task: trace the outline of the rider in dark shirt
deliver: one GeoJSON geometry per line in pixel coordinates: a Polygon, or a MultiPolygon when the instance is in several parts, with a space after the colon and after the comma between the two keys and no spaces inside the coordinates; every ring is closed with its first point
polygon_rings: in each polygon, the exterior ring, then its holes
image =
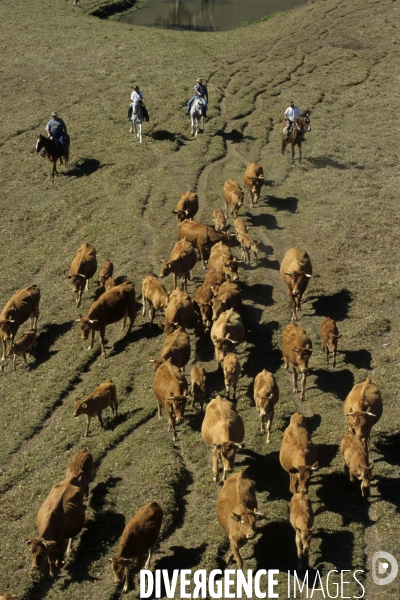
{"type": "Polygon", "coordinates": [[[67,130],[64,120],[57,116],[57,112],[53,112],[51,118],[47,124],[46,127],[47,134],[49,138],[54,138],[60,142],[63,152],[63,158],[67,157],[66,156],[66,144],[65,135],[67,134],[67,130]]]}
{"type": "Polygon", "coordinates": [[[201,98],[204,108],[204,116],[206,116],[208,99],[208,93],[207,86],[202,83],[202,78],[198,78],[194,87],[194,96],[189,100],[187,110],[187,114],[190,114],[190,109],[193,102],[196,98],[201,98]]]}

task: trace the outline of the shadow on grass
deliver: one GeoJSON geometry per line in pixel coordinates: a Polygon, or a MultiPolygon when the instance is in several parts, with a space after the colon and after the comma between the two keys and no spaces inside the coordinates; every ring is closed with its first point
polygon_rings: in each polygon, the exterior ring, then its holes
{"type": "Polygon", "coordinates": [[[256,139],[255,138],[251,136],[245,135],[240,131],[236,129],[231,130],[233,131],[227,132],[221,130],[217,130],[215,133],[216,136],[219,136],[223,138],[225,142],[239,143],[243,141],[244,140],[250,140],[254,141],[256,139]]]}
{"type": "Polygon", "coordinates": [[[111,163],[101,164],[99,160],[91,158],[82,158],[75,162],[73,168],[72,168],[65,172],[65,176],[70,177],[80,177],[87,176],[91,175],[100,169],[108,166],[112,166],[116,163],[111,163]]]}
{"type": "Polygon", "coordinates": [[[383,456],[384,460],[388,463],[392,465],[400,465],[400,456],[399,452],[400,444],[400,432],[397,432],[393,434],[380,433],[379,436],[375,443],[376,448],[383,456]]]}
{"type": "Polygon", "coordinates": [[[316,158],[306,158],[307,161],[317,168],[323,168],[332,167],[341,170],[345,170],[349,168],[346,164],[336,161],[328,157],[322,157],[324,156],[316,158]]]}
{"type": "Polygon", "coordinates": [[[315,369],[313,368],[311,372],[315,377],[315,385],[321,392],[334,394],[339,401],[344,401],[350,391],[354,385],[354,374],[348,369],[344,369],[333,371],[322,369],[315,369]]]}
{"type": "Polygon", "coordinates": [[[360,482],[357,479],[352,485],[343,470],[341,473],[337,472],[324,474],[319,474],[319,488],[317,491],[318,498],[322,501],[324,508],[318,509],[315,514],[323,513],[327,511],[341,515],[344,528],[355,522],[359,522],[366,526],[370,526],[373,522],[368,514],[370,505],[367,499],[361,496],[360,482]]]}
{"type": "Polygon", "coordinates": [[[296,214],[299,200],[295,197],[291,197],[281,198],[274,196],[268,196],[268,205],[280,211],[287,211],[296,214]]]}
{"type": "Polygon", "coordinates": [[[317,444],[316,447],[317,448],[318,464],[319,468],[324,468],[330,466],[332,461],[338,453],[339,449],[339,444],[317,444]]]}
{"type": "Polygon", "coordinates": [[[380,495],[380,499],[389,503],[396,507],[398,513],[400,510],[400,477],[393,478],[385,477],[377,475],[375,479],[376,479],[376,486],[380,495]]]}
{"type": "Polygon", "coordinates": [[[179,145],[183,145],[184,143],[184,139],[188,139],[190,138],[185,138],[183,139],[181,135],[162,129],[158,130],[157,130],[152,133],[152,138],[157,141],[166,141],[175,142],[179,145]]]}
{"type": "Polygon", "coordinates": [[[35,354],[34,352],[35,362],[33,363],[29,363],[29,368],[33,370],[43,363],[48,361],[53,355],[57,353],[57,350],[51,351],[50,349],[57,340],[74,327],[74,320],[59,324],[55,323],[45,325],[41,331],[37,338],[37,346],[35,354]]]}
{"type": "Polygon", "coordinates": [[[313,301],[313,308],[316,316],[324,317],[328,316],[336,321],[342,321],[348,318],[350,305],[353,301],[352,294],[348,289],[343,289],[336,293],[329,295],[322,295],[315,298],[308,298],[313,301]]]}
{"type": "Polygon", "coordinates": [[[284,228],[279,226],[276,217],[271,214],[266,213],[262,214],[257,214],[259,215],[251,214],[250,217],[251,225],[254,227],[263,227],[269,230],[283,230],[284,228]]]}
{"type": "Polygon", "coordinates": [[[345,363],[349,363],[353,365],[356,369],[368,369],[366,370],[372,369],[371,363],[372,361],[372,355],[368,350],[364,349],[360,349],[355,351],[340,351],[340,354],[343,354],[345,363]]]}
{"type": "Polygon", "coordinates": [[[288,521],[276,521],[272,523],[263,524],[262,526],[258,525],[256,533],[261,535],[254,544],[254,556],[257,562],[257,568],[277,569],[282,572],[286,572],[290,568],[297,569],[297,557],[295,541],[295,533],[293,528],[288,521]]]}
{"type": "MultiPolygon", "coordinates": [[[[161,570],[166,569],[169,573],[169,584],[171,584],[170,574],[175,570],[179,564],[179,569],[192,569],[193,565],[200,564],[203,555],[208,545],[206,542],[196,547],[190,548],[182,546],[171,546],[168,551],[173,553],[172,555],[163,557],[157,560],[155,568],[161,570]]],[[[156,596],[163,598],[167,597],[163,579],[161,577],[161,596],[156,596]]],[[[179,591],[179,579],[178,579],[174,597],[180,597],[175,594],[179,591]]],[[[148,598],[153,599],[156,597],[154,591],[153,594],[148,598]]]]}

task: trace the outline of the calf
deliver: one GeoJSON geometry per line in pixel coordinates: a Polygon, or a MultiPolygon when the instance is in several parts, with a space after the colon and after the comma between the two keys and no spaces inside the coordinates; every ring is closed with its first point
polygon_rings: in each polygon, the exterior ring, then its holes
{"type": "Polygon", "coordinates": [[[166,334],[171,333],[178,325],[185,329],[191,327],[195,318],[195,308],[187,291],[183,291],[177,288],[169,296],[169,303],[165,310],[165,317],[164,330],[166,334]]]}
{"type": "Polygon", "coordinates": [[[212,218],[216,231],[225,231],[226,227],[226,220],[224,212],[220,209],[216,209],[213,211],[212,218]]]}
{"type": "Polygon", "coordinates": [[[66,475],[66,479],[77,478],[81,480],[85,496],[87,499],[89,492],[89,485],[92,479],[93,467],[93,458],[91,453],[86,450],[86,448],[83,448],[75,454],[67,469],[66,475]]]}
{"type": "Polygon", "coordinates": [[[4,595],[0,596],[0,600],[20,600],[15,596],[11,596],[9,592],[5,592],[4,595]]]}
{"type": "Polygon", "coordinates": [[[177,435],[175,426],[183,421],[188,392],[188,384],[186,378],[172,362],[170,358],[164,362],[160,364],[155,362],[154,367],[156,372],[153,384],[153,390],[158,406],[158,419],[162,420],[162,410],[163,408],[168,418],[169,426],[168,432],[172,432],[173,441],[177,441],[177,435]]]}
{"type": "Polygon", "coordinates": [[[326,362],[329,363],[329,354],[331,350],[333,357],[333,367],[337,366],[336,365],[337,342],[340,337],[337,326],[335,321],[329,317],[328,317],[322,322],[320,332],[322,343],[322,349],[326,354],[326,362]]]}
{"type": "Polygon", "coordinates": [[[382,400],[379,388],[372,382],[369,375],[364,382],[354,386],[348,395],[343,405],[343,411],[350,431],[364,442],[366,453],[368,450],[368,444],[372,426],[378,422],[382,414],[383,410],[382,400]]]}
{"type": "Polygon", "coordinates": [[[222,312],[226,311],[232,308],[238,313],[242,307],[242,299],[240,291],[237,285],[229,279],[220,286],[217,294],[213,302],[213,313],[212,318],[214,321],[220,316],[222,312]]]}
{"type": "Polygon", "coordinates": [[[7,342],[13,344],[15,337],[20,325],[21,325],[30,318],[30,330],[36,330],[37,321],[39,317],[40,290],[35,284],[30,287],[18,290],[5,305],[0,315],[0,334],[2,341],[2,346],[3,352],[1,361],[5,361],[7,350],[7,342]]]}
{"type": "Polygon", "coordinates": [[[236,219],[238,215],[238,211],[243,204],[244,197],[244,193],[242,189],[237,182],[230,178],[224,185],[222,194],[225,204],[225,217],[228,218],[228,205],[231,209],[231,215],[236,219]]]}
{"type": "Polygon", "coordinates": [[[23,356],[26,365],[27,361],[26,355],[28,351],[31,356],[36,349],[37,344],[36,337],[36,330],[29,330],[22,335],[16,342],[9,347],[8,351],[8,355],[13,355],[13,369],[15,372],[16,366],[16,356],[23,356]]]}
{"type": "Polygon", "coordinates": [[[236,355],[232,353],[228,353],[225,357],[223,363],[223,367],[225,388],[227,393],[228,398],[230,398],[230,390],[233,389],[233,399],[235,399],[236,390],[237,384],[241,374],[241,368],[240,363],[236,355]]]}
{"type": "Polygon", "coordinates": [[[237,217],[234,221],[234,226],[236,230],[237,234],[242,233],[248,233],[248,229],[244,221],[239,217],[237,217]]]}
{"type": "Polygon", "coordinates": [[[160,358],[152,360],[154,371],[160,365],[171,358],[172,364],[183,371],[191,356],[190,337],[180,325],[177,329],[168,335],[162,348],[160,358]]]}
{"type": "Polygon", "coordinates": [[[212,317],[212,303],[214,296],[213,291],[211,286],[207,286],[204,284],[203,286],[199,286],[196,291],[194,296],[193,303],[195,309],[199,316],[201,323],[201,330],[202,334],[206,333],[210,329],[211,325],[212,317]]]}
{"type": "Polygon", "coordinates": [[[99,285],[103,287],[105,287],[105,285],[108,279],[112,278],[114,267],[113,263],[109,260],[106,260],[103,264],[100,271],[99,278],[99,285]]]}
{"type": "Polygon", "coordinates": [[[264,176],[263,169],[259,163],[254,162],[247,166],[244,175],[244,185],[247,189],[249,193],[250,199],[250,209],[254,207],[258,202],[260,195],[261,189],[264,184],[264,176]]]}
{"type": "Polygon", "coordinates": [[[242,570],[243,566],[243,562],[239,551],[250,539],[254,538],[256,531],[256,524],[257,518],[262,516],[257,510],[258,507],[254,483],[247,477],[244,471],[231,476],[224,484],[219,495],[216,508],[218,521],[225,531],[229,539],[231,551],[226,561],[227,566],[231,563],[234,557],[236,561],[238,569],[242,570]]]}
{"type": "Polygon", "coordinates": [[[289,426],[285,430],[283,436],[279,459],[283,469],[289,473],[290,479],[290,490],[293,495],[299,492],[306,494],[308,490],[312,472],[318,468],[317,455],[316,449],[309,436],[306,427],[306,419],[301,413],[297,412],[291,417],[289,426]]]}
{"type": "Polygon", "coordinates": [[[261,432],[263,433],[267,432],[266,444],[270,444],[270,432],[272,423],[274,416],[274,408],[279,399],[279,388],[273,375],[264,369],[264,370],[255,377],[254,384],[254,399],[257,410],[260,416],[261,424],[261,432]]]}
{"type": "Polygon", "coordinates": [[[225,273],[217,271],[214,269],[210,269],[205,276],[204,283],[204,287],[210,287],[211,290],[214,296],[216,296],[219,288],[222,283],[227,280],[225,273]]]}
{"type": "Polygon", "coordinates": [[[145,556],[148,551],[148,557],[144,568],[149,569],[152,556],[155,551],[157,542],[163,519],[163,512],[157,501],[153,501],[148,504],[140,508],[135,515],[128,523],[125,527],[120,540],[117,556],[108,559],[112,566],[115,582],[118,584],[124,582],[123,592],[126,593],[129,589],[129,571],[136,559],[136,569],[139,573],[143,566],[145,556]]]}
{"type": "Polygon", "coordinates": [[[196,263],[196,253],[191,243],[187,241],[185,237],[182,237],[175,245],[171,253],[169,260],[162,260],[161,272],[159,277],[163,278],[172,273],[173,275],[174,289],[177,289],[177,278],[180,278],[184,280],[184,290],[187,291],[187,280],[191,278],[190,272],[196,263]]]}
{"type": "Polygon", "coordinates": [[[302,569],[302,559],[308,557],[312,534],[314,527],[314,516],[310,499],[307,495],[300,493],[293,494],[290,504],[290,522],[295,530],[295,537],[298,559],[298,569],[302,569]]]}
{"type": "Polygon", "coordinates": [[[104,285],[105,291],[107,291],[117,286],[117,282],[116,281],[113,277],[110,277],[107,279],[106,280],[104,285]]]}
{"type": "Polygon", "coordinates": [[[149,274],[144,278],[142,285],[142,302],[143,306],[142,311],[142,316],[145,317],[146,309],[146,301],[149,305],[149,315],[152,325],[156,310],[166,309],[168,305],[170,296],[166,291],[163,285],[159,282],[157,278],[149,274]]]}
{"type": "Polygon", "coordinates": [[[222,313],[214,323],[211,330],[211,339],[214,345],[217,363],[221,363],[225,357],[230,352],[234,352],[237,345],[244,341],[245,333],[244,328],[239,314],[232,309],[229,310],[222,313]]]}
{"type": "Polygon", "coordinates": [[[287,285],[287,290],[291,301],[292,309],[292,321],[297,320],[297,312],[301,310],[301,300],[304,293],[312,276],[312,267],[310,259],[307,253],[299,247],[295,247],[288,250],[283,258],[280,269],[280,274],[282,279],[287,285]]]}
{"type": "Polygon", "coordinates": [[[80,305],[83,292],[87,292],[88,290],[89,279],[92,278],[96,271],[97,267],[96,251],[94,247],[88,243],[84,243],[77,251],[75,256],[71,263],[69,279],[71,279],[72,286],[72,290],[76,295],[76,303],[78,308],[80,305]]]}
{"type": "Polygon", "coordinates": [[[194,409],[195,402],[199,400],[201,411],[203,413],[203,403],[205,398],[206,392],[206,372],[204,368],[201,364],[197,364],[192,368],[190,376],[191,384],[191,389],[192,401],[191,405],[194,409]]]}
{"type": "Polygon", "coordinates": [[[109,380],[101,384],[83,401],[77,400],[74,403],[74,411],[73,416],[77,417],[82,414],[86,414],[86,425],[84,435],[87,438],[91,418],[97,417],[102,428],[104,428],[102,417],[102,411],[110,406],[113,416],[117,416],[118,412],[118,404],[115,385],[112,380],[109,380]]]}
{"type": "Polygon", "coordinates": [[[237,272],[238,270],[238,265],[239,261],[231,254],[229,248],[227,247],[222,242],[214,245],[211,252],[208,264],[210,269],[214,269],[216,271],[224,274],[226,278],[230,278],[236,281],[239,277],[237,272]]]}
{"type": "Polygon", "coordinates": [[[350,431],[343,437],[341,444],[341,451],[344,463],[344,468],[346,475],[350,477],[350,482],[353,483],[356,476],[361,482],[361,491],[363,498],[365,495],[364,489],[369,488],[372,475],[372,470],[374,466],[373,462],[370,463],[367,452],[361,440],[350,431]]]}
{"type": "Polygon", "coordinates": [[[290,363],[292,367],[293,375],[293,393],[298,393],[297,382],[297,368],[303,375],[301,386],[301,400],[305,401],[305,388],[308,369],[308,364],[312,351],[312,343],[305,330],[300,327],[291,321],[285,328],[283,332],[283,339],[282,352],[284,360],[284,369],[288,369],[290,363]]]}
{"type": "Polygon", "coordinates": [[[251,256],[254,256],[256,266],[258,262],[257,257],[259,250],[260,242],[254,240],[246,233],[238,233],[238,239],[241,245],[241,249],[242,251],[241,256],[242,260],[250,265],[251,256]]]}
{"type": "Polygon", "coordinates": [[[227,473],[232,473],[237,451],[243,448],[244,430],[243,420],[237,412],[234,404],[222,398],[219,395],[207,405],[204,419],[202,424],[201,433],[204,443],[212,449],[212,458],[213,478],[214,482],[218,482],[219,478],[218,462],[222,462],[223,472],[222,481],[225,481],[227,473]]]}
{"type": "Polygon", "coordinates": [[[199,205],[198,199],[198,195],[193,191],[189,190],[183,194],[177,204],[176,209],[171,212],[177,215],[179,224],[185,219],[192,220],[198,211],[199,205]]]}
{"type": "Polygon", "coordinates": [[[193,246],[198,248],[199,253],[202,260],[203,268],[206,269],[206,261],[213,245],[221,241],[228,247],[239,247],[239,243],[234,234],[228,233],[218,232],[213,228],[194,221],[186,220],[178,226],[178,235],[179,239],[183,239],[185,237],[193,246]]]}

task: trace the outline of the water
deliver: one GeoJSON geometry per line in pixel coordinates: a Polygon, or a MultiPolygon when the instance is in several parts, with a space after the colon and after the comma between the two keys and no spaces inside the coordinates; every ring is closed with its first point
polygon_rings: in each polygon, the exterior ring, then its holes
{"type": "Polygon", "coordinates": [[[286,11],[306,3],[309,0],[147,0],[146,4],[140,9],[125,16],[121,20],[137,25],[173,29],[204,31],[220,31],[229,30],[241,26],[244,22],[258,19],[277,12],[286,11]]]}

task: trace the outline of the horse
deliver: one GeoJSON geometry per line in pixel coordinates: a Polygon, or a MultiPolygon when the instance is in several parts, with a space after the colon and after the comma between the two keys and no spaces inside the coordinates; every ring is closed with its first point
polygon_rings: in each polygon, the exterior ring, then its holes
{"type": "Polygon", "coordinates": [[[283,120],[282,135],[282,155],[283,155],[287,144],[291,143],[292,165],[294,168],[295,164],[294,157],[295,151],[295,147],[297,144],[299,151],[299,162],[301,165],[302,154],[301,145],[303,137],[304,132],[310,132],[311,128],[309,116],[308,112],[302,116],[298,118],[289,135],[289,140],[287,140],[286,130],[287,126],[287,123],[285,119],[283,120]]]}
{"type": "Polygon", "coordinates": [[[191,135],[197,136],[198,132],[204,130],[204,106],[202,101],[200,98],[196,98],[193,102],[190,109],[191,123],[191,135]]]}
{"type": "MultiPolygon", "coordinates": [[[[60,143],[55,142],[53,139],[46,137],[41,134],[37,134],[36,152],[40,152],[43,148],[44,149],[48,158],[53,165],[52,175],[51,176],[54,183],[54,173],[58,176],[58,172],[56,168],[56,163],[59,158],[60,160],[60,164],[63,164],[63,157],[64,151],[60,143]]],[[[70,138],[68,134],[65,134],[65,164],[68,164],[69,156],[70,138]]]]}
{"type": "Polygon", "coordinates": [[[136,115],[133,109],[132,114],[130,118],[131,123],[130,128],[130,133],[134,132],[139,138],[140,143],[142,143],[142,131],[143,113],[143,109],[140,103],[136,104],[136,115]]]}

